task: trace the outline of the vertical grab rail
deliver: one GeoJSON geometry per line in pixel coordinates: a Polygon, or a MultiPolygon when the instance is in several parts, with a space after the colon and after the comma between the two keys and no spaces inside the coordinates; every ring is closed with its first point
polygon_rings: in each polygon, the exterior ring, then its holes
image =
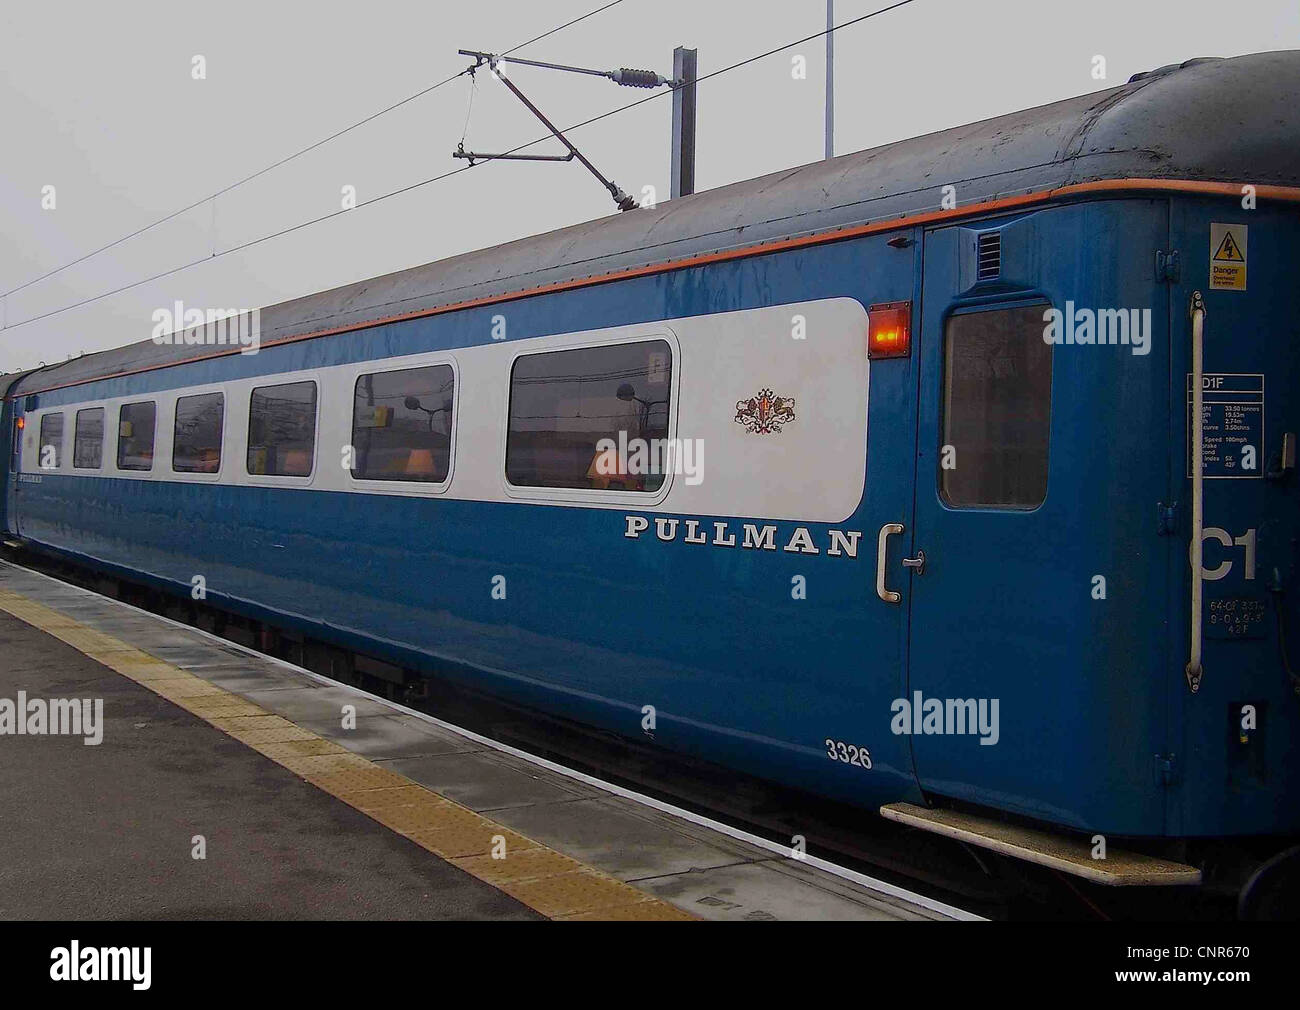
{"type": "Polygon", "coordinates": [[[1189,660],[1184,670],[1189,689],[1194,694],[1198,691],[1202,677],[1203,546],[1203,357],[1205,307],[1201,291],[1193,291],[1189,306],[1192,334],[1191,358],[1192,370],[1192,418],[1189,439],[1192,476],[1191,540],[1189,553],[1191,570],[1191,602],[1189,660]]]}

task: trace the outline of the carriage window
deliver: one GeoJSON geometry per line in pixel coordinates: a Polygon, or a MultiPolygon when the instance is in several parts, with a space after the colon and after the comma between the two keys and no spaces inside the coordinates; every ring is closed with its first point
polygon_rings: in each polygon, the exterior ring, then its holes
{"type": "Polygon", "coordinates": [[[1048,474],[1052,349],[1044,340],[1043,305],[956,314],[948,320],[944,336],[943,443],[952,447],[951,466],[941,465],[940,483],[944,501],[957,507],[1035,508],[1045,500],[1048,474]]]}
{"type": "Polygon", "coordinates": [[[247,469],[251,475],[308,476],[312,473],[315,439],[317,389],[313,380],[255,388],[252,392],[250,404],[247,469]]]}
{"type": "Polygon", "coordinates": [[[41,417],[39,435],[39,452],[38,465],[43,469],[56,469],[62,464],[64,417],[63,412],[46,414],[41,417]]]}
{"type": "Polygon", "coordinates": [[[76,414],[73,464],[75,468],[90,469],[99,469],[102,464],[104,433],[105,407],[80,409],[76,414]]]}
{"type": "Polygon", "coordinates": [[[663,484],[662,440],[667,439],[672,361],[668,342],[657,340],[524,355],[517,359],[512,370],[506,460],[507,480],[521,486],[652,492],[663,484]]]}
{"type": "Polygon", "coordinates": [[[175,417],[172,468],[175,472],[215,474],[220,470],[224,414],[224,395],[220,392],[177,397],[175,417]]]}
{"type": "Polygon", "coordinates": [[[122,404],[119,411],[119,430],[117,448],[117,468],[123,470],[138,470],[147,471],[152,469],[155,437],[156,404],[151,401],[122,404]]]}
{"type": "Polygon", "coordinates": [[[453,405],[454,375],[448,364],[361,375],[355,384],[352,430],[353,459],[352,476],[363,479],[437,483],[446,480],[449,471],[453,405]]]}

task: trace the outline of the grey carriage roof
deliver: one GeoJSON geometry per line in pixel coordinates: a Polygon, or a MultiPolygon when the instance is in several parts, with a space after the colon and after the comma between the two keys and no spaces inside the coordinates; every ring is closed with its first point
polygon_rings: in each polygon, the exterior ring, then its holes
{"type": "Polygon", "coordinates": [[[3,375],[0,375],[0,399],[6,398],[11,389],[15,388],[17,383],[36,370],[32,369],[3,375]]]}
{"type": "MultiPolygon", "coordinates": [[[[804,166],[542,234],[283,302],[261,311],[261,343],[326,329],[354,327],[374,320],[757,244],[935,211],[943,184],[955,185],[961,205],[1106,179],[1161,179],[1294,186],[1300,181],[1300,50],[1189,62],[1138,75],[1122,86],[804,166]]],[[[203,347],[160,345],[146,340],[37,370],[12,384],[10,396],[204,356],[203,347]]]]}

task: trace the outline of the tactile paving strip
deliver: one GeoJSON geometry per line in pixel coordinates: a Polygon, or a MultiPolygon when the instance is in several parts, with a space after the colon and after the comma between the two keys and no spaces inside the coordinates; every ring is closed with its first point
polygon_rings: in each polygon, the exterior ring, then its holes
{"type": "Polygon", "coordinates": [[[188,711],[395,832],[551,919],[671,921],[692,920],[693,915],[503,826],[443,796],[198,677],[9,590],[0,590],[0,608],[188,711]]]}

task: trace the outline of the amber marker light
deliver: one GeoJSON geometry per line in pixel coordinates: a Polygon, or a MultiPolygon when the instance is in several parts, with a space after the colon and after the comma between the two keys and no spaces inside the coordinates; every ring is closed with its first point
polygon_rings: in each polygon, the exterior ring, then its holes
{"type": "Polygon", "coordinates": [[[910,352],[910,301],[900,301],[872,305],[869,310],[868,359],[907,357],[910,352]]]}

